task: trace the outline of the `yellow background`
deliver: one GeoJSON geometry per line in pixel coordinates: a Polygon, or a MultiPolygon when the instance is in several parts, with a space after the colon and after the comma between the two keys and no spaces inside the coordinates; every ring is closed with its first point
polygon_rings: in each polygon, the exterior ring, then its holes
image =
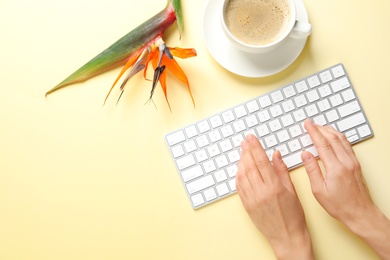
{"type": "MultiPolygon", "coordinates": [[[[390,109],[389,71],[390,57],[390,2],[386,0],[371,1],[355,0],[304,0],[314,29],[301,56],[285,71],[267,78],[249,79],[237,76],[225,70],[214,61],[205,46],[202,36],[202,17],[206,1],[182,1],[185,30],[180,41],[176,26],[169,30],[166,39],[169,46],[194,47],[198,53],[197,57],[179,61],[190,81],[196,103],[195,110],[185,87],[172,77],[168,78],[168,90],[172,114],[169,110],[160,87],[156,90],[154,99],[157,109],[151,104],[144,105],[148,98],[151,84],[138,75],[130,83],[120,103],[115,106],[117,91],[109,100],[107,106],[101,107],[104,98],[120,69],[114,70],[85,82],[60,91],[45,99],[44,94],[68,75],[129,31],[165,7],[165,0],[122,1],[114,0],[24,1],[2,0],[0,4],[0,249],[0,259],[274,259],[274,254],[263,236],[256,230],[241,205],[238,195],[234,195],[210,206],[196,211],[192,210],[164,141],[164,135],[171,131],[337,63],[342,62],[346,67],[374,130],[375,137],[353,147],[361,163],[373,198],[384,212],[390,217],[389,187],[390,181],[389,149],[390,145],[390,126],[388,113],[390,109]]],[[[317,259],[376,259],[375,254],[362,242],[326,213],[313,198],[305,171],[302,167],[294,170],[291,174],[305,211],[317,259]]]]}

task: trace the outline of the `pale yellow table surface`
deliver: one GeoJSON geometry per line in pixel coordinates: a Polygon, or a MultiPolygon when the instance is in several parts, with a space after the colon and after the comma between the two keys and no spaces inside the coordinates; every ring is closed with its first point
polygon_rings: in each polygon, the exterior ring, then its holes
{"type": "MultiPolygon", "coordinates": [[[[371,1],[355,0],[305,1],[313,31],[301,56],[285,71],[267,78],[248,79],[231,74],[216,63],[206,49],[202,35],[202,18],[206,0],[196,1],[182,0],[185,30],[180,41],[176,28],[171,29],[167,41],[169,46],[194,47],[198,53],[198,57],[179,61],[190,81],[196,103],[195,110],[185,87],[171,77],[167,80],[172,113],[168,109],[161,88],[157,89],[154,98],[157,109],[151,104],[144,105],[150,91],[150,82],[144,81],[140,75],[132,79],[119,105],[115,105],[116,97],[112,97],[106,106],[101,107],[105,96],[120,69],[112,71],[44,98],[44,93],[102,50],[165,6],[165,0],[92,1],[88,0],[48,1],[24,1],[1,0],[0,8],[0,259],[270,259],[274,258],[273,252],[264,238],[254,227],[243,208],[237,194],[196,212],[191,208],[164,141],[164,135],[168,132],[342,61],[346,66],[375,133],[375,137],[353,147],[363,167],[372,196],[382,210],[390,217],[390,151],[390,126],[388,113],[390,109],[390,29],[390,2],[386,0],[371,1]]],[[[304,168],[297,168],[291,174],[304,207],[317,259],[376,259],[375,254],[362,242],[325,212],[314,200],[304,168]]]]}

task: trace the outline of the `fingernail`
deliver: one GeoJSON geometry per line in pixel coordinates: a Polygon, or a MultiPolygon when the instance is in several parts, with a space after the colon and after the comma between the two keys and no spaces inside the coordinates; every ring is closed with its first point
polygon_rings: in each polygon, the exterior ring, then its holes
{"type": "Polygon", "coordinates": [[[303,151],[301,155],[302,161],[305,162],[309,161],[311,158],[310,152],[304,151],[303,151]]]}
{"type": "Polygon", "coordinates": [[[252,142],[256,140],[256,137],[254,135],[250,134],[248,135],[247,135],[246,139],[248,142],[252,142]]]}
{"type": "Polygon", "coordinates": [[[241,142],[241,148],[242,150],[246,150],[248,146],[247,140],[246,142],[245,140],[241,142]]]}

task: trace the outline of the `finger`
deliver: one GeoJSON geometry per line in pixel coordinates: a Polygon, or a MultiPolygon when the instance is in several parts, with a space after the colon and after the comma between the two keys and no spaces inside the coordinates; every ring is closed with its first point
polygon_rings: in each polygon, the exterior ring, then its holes
{"type": "Polygon", "coordinates": [[[352,146],[351,144],[346,137],[345,134],[343,134],[338,131],[334,128],[330,126],[328,127],[328,131],[329,131],[337,135],[339,138],[345,149],[350,156],[352,155],[355,156],[355,154],[352,148],[352,146]]]}
{"type": "Polygon", "coordinates": [[[319,156],[323,161],[325,164],[332,163],[336,161],[338,161],[334,151],[333,148],[329,142],[329,141],[321,132],[318,128],[318,126],[313,123],[310,119],[306,119],[304,123],[305,128],[309,134],[314,144],[317,149],[319,156]]]}
{"type": "Polygon", "coordinates": [[[252,190],[254,191],[258,189],[259,186],[263,183],[264,183],[260,170],[258,168],[252,153],[252,148],[248,141],[244,141],[241,146],[242,152],[240,160],[240,163],[242,158],[243,164],[244,168],[243,168],[252,190]]]}
{"type": "Polygon", "coordinates": [[[340,162],[344,162],[344,160],[349,160],[350,157],[342,141],[341,142],[341,137],[338,133],[333,131],[331,126],[316,126],[319,130],[328,141],[334,152],[334,153],[340,162]]]}
{"type": "Polygon", "coordinates": [[[253,193],[252,188],[247,177],[247,175],[245,169],[245,159],[247,151],[243,148],[245,146],[244,141],[242,145],[241,144],[242,148],[243,151],[238,165],[238,169],[236,177],[236,186],[237,192],[239,195],[241,199],[244,204],[252,197],[251,194],[253,193]]]}
{"type": "Polygon", "coordinates": [[[317,160],[310,152],[304,151],[303,151],[301,155],[303,163],[310,181],[313,194],[317,194],[322,189],[324,182],[324,178],[321,170],[317,160]]]}
{"type": "Polygon", "coordinates": [[[267,155],[264,150],[259,141],[255,136],[250,134],[246,138],[246,139],[248,143],[255,163],[259,171],[264,182],[271,181],[274,177],[275,179],[274,169],[267,155]]]}
{"type": "Polygon", "coordinates": [[[291,192],[295,193],[295,189],[292,183],[287,166],[286,165],[283,161],[281,155],[280,151],[276,150],[273,155],[273,159],[272,160],[274,168],[280,180],[285,187],[291,192]]]}

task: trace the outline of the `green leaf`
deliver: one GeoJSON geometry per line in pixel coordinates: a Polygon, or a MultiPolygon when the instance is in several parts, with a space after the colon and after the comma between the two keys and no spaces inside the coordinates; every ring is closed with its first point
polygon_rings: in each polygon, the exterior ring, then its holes
{"type": "Polygon", "coordinates": [[[47,92],[46,95],[47,95],[69,85],[85,81],[95,76],[111,69],[125,63],[130,56],[140,49],[144,48],[164,34],[165,30],[169,28],[176,20],[176,15],[181,16],[180,0],[171,0],[175,11],[174,13],[169,5],[163,10],[121,38],[77,70],[56,86],[47,92]]]}
{"type": "Polygon", "coordinates": [[[170,0],[171,3],[173,7],[175,12],[178,25],[180,33],[180,35],[183,31],[183,20],[182,16],[181,1],[179,0],[170,0]]]}

